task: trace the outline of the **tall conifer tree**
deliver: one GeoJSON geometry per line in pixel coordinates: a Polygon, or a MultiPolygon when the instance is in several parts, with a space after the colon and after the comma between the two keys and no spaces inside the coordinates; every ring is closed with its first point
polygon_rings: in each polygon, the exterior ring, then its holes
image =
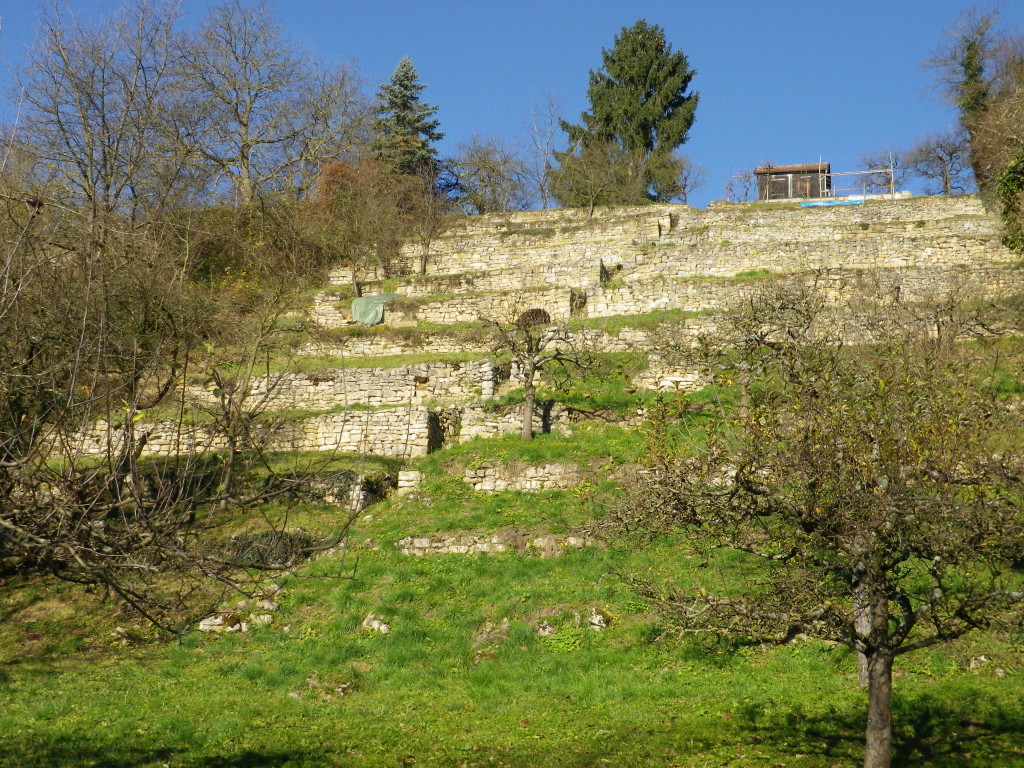
{"type": "Polygon", "coordinates": [[[680,163],[672,152],[686,141],[688,132],[694,120],[699,94],[688,90],[695,74],[682,50],[674,51],[665,38],[664,30],[641,19],[632,26],[623,28],[615,39],[613,49],[602,51],[603,68],[590,72],[588,93],[591,109],[581,115],[581,124],[561,123],[569,138],[569,150],[555,154],[561,168],[570,173],[576,157],[581,154],[583,147],[595,144],[614,145],[644,167],[643,193],[640,200],[622,200],[617,202],[665,201],[677,195],[680,163]]]}
{"type": "Polygon", "coordinates": [[[379,87],[375,109],[377,117],[375,124],[377,136],[374,145],[375,157],[394,172],[406,174],[419,174],[430,173],[435,169],[437,161],[437,151],[433,144],[443,138],[444,134],[438,130],[439,122],[434,116],[438,107],[420,101],[420,95],[427,87],[418,82],[418,74],[411,60],[406,56],[398,64],[389,81],[379,87]]]}

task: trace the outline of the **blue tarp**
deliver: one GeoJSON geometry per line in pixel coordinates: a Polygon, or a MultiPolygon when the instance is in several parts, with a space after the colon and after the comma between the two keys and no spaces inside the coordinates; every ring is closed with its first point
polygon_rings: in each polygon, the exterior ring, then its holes
{"type": "Polygon", "coordinates": [[[800,203],[800,207],[820,207],[829,206],[852,205],[858,205],[863,203],[863,200],[853,200],[851,201],[824,201],[804,202],[800,203]]]}

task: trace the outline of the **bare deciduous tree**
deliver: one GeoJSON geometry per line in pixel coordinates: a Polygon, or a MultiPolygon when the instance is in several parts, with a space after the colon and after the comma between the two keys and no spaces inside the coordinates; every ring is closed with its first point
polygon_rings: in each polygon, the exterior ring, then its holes
{"type": "Polygon", "coordinates": [[[196,34],[185,46],[183,70],[194,118],[181,132],[190,146],[218,175],[229,180],[240,204],[249,205],[261,190],[302,192],[311,185],[321,167],[354,147],[363,136],[368,120],[368,106],[358,90],[360,84],[349,67],[328,72],[317,66],[284,37],[282,29],[266,5],[253,6],[234,0],[212,8],[196,34]]]}
{"type": "Polygon", "coordinates": [[[968,192],[973,188],[972,178],[969,160],[970,143],[965,131],[960,130],[939,134],[930,134],[917,143],[906,155],[906,163],[909,169],[922,178],[935,184],[927,188],[928,194],[942,194],[949,195],[968,192]]]}
{"type": "Polygon", "coordinates": [[[176,3],[149,3],[141,0],[88,27],[60,4],[41,16],[38,38],[28,57],[20,88],[24,104],[23,145],[31,147],[41,168],[40,175],[49,182],[45,192],[59,202],[86,211],[97,224],[116,212],[133,220],[154,209],[180,200],[187,192],[189,158],[168,128],[169,118],[177,112],[180,80],[177,64],[179,40],[175,27],[181,11],[176,3]]]}
{"type": "Polygon", "coordinates": [[[418,273],[425,276],[433,242],[452,225],[459,214],[456,193],[459,185],[456,177],[441,163],[433,163],[414,177],[405,179],[401,185],[408,189],[401,205],[406,213],[407,224],[406,235],[420,247],[418,273]]]}
{"type": "Polygon", "coordinates": [[[537,378],[542,372],[555,378],[567,376],[589,367],[592,363],[592,352],[581,336],[570,332],[566,323],[553,322],[548,312],[541,308],[529,308],[528,299],[523,296],[508,307],[503,319],[481,318],[487,338],[495,354],[500,358],[509,359],[524,388],[521,434],[523,440],[531,440],[533,436],[533,425],[536,408],[537,378]]]}
{"type": "Polygon", "coordinates": [[[895,150],[886,148],[878,151],[868,151],[861,155],[858,165],[860,171],[874,171],[857,176],[856,184],[868,193],[875,193],[888,194],[899,190],[904,184],[909,171],[906,160],[905,153],[895,150]]]}
{"type": "Polygon", "coordinates": [[[688,156],[683,154],[677,154],[676,159],[679,164],[679,172],[677,185],[678,191],[672,198],[684,204],[688,204],[689,197],[693,192],[706,186],[707,182],[707,169],[694,161],[688,156]]]}
{"type": "Polygon", "coordinates": [[[527,149],[525,166],[526,174],[532,185],[541,208],[546,210],[551,202],[550,175],[551,163],[562,119],[559,113],[558,98],[551,92],[543,104],[534,103],[525,124],[529,145],[527,149]]]}
{"type": "Polygon", "coordinates": [[[448,162],[457,182],[460,200],[465,207],[475,214],[499,213],[526,209],[529,203],[526,163],[515,150],[499,138],[475,135],[468,141],[457,144],[455,156],[448,162]]]}
{"type": "Polygon", "coordinates": [[[742,169],[725,183],[723,191],[727,202],[747,202],[755,199],[757,192],[755,175],[753,169],[742,169]]]}

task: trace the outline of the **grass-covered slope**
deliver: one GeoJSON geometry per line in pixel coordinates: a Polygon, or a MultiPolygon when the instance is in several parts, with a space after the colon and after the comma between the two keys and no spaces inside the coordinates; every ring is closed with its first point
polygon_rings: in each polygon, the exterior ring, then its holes
{"type": "MultiPolygon", "coordinates": [[[[612,426],[589,426],[572,436],[543,435],[527,445],[516,440],[478,440],[417,460],[425,479],[416,492],[371,506],[352,531],[349,552],[324,556],[285,578],[273,624],[241,634],[190,634],[179,644],[154,642],[146,630],[93,595],[20,583],[4,589],[0,638],[0,765],[9,766],[470,766],[829,766],[854,764],[860,755],[865,706],[850,652],[807,641],[767,648],[721,645],[702,637],[676,637],[653,607],[637,597],[619,576],[627,573],[729,582],[744,578],[737,562],[726,556],[699,562],[678,557],[670,539],[640,552],[601,540],[548,558],[527,550],[481,555],[403,556],[394,545],[406,536],[437,536],[452,532],[589,535],[603,505],[615,503],[615,478],[644,451],[640,433],[612,426]],[[538,493],[476,493],[461,479],[465,470],[482,462],[540,464],[571,459],[584,468],[580,487],[538,493]],[[386,635],[361,627],[369,613],[389,623],[386,635]],[[595,612],[608,626],[599,632],[590,625],[595,612]]],[[[901,658],[897,670],[897,766],[1024,766],[1024,719],[1019,700],[1024,681],[1018,637],[982,633],[954,645],[901,658]]],[[[308,504],[292,511],[308,530],[330,528],[333,508],[308,504]]]]}

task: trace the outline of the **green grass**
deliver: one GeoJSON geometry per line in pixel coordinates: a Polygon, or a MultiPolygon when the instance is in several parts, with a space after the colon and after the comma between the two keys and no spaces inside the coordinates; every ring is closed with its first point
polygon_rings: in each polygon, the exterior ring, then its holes
{"type": "Polygon", "coordinates": [[[675,309],[673,310],[659,310],[640,315],[626,315],[592,318],[572,319],[569,324],[571,330],[586,329],[601,330],[611,336],[618,336],[623,329],[651,330],[665,324],[681,323],[686,320],[706,314],[701,312],[694,312],[675,309]]]}
{"type": "Polygon", "coordinates": [[[772,271],[768,269],[757,269],[740,272],[732,276],[736,279],[758,279],[772,276],[772,271]]]}
{"type": "MultiPolygon", "coordinates": [[[[758,567],[732,552],[693,557],[671,537],[641,549],[622,539],[545,559],[517,554],[405,557],[393,545],[403,537],[515,530],[526,536],[588,532],[619,499],[616,479],[649,450],[641,431],[595,423],[574,425],[573,434],[474,440],[408,462],[343,455],[275,454],[270,461],[278,469],[305,467],[391,474],[403,465],[423,471],[425,480],[413,496],[391,498],[366,510],[350,534],[354,545],[371,539],[379,548],[317,559],[295,575],[277,579],[286,589],[273,625],[241,635],[187,635],[179,645],[164,642],[98,593],[71,585],[9,580],[0,590],[0,767],[105,766],[124,768],[479,766],[586,768],[593,766],[794,766],[818,768],[859,763],[866,706],[851,652],[811,641],[768,647],[725,644],[703,636],[677,636],[665,616],[629,588],[619,574],[636,574],[660,582],[738,589],[758,567]],[[541,493],[478,493],[462,480],[466,469],[487,461],[510,465],[570,463],[583,467],[580,487],[541,493]],[[359,626],[371,611],[392,625],[388,636],[368,633],[359,626]],[[596,609],[612,618],[604,633],[591,630],[586,619],[596,609]],[[542,620],[557,626],[557,634],[544,638],[534,631],[542,620]]],[[[988,632],[898,659],[895,684],[896,767],[1024,766],[1024,718],[1019,705],[1024,676],[1024,635],[988,632]]],[[[224,526],[223,535],[242,530],[257,516],[291,522],[314,534],[335,530],[346,513],[327,504],[264,504],[224,526]]],[[[609,376],[580,377],[575,390],[590,403],[654,406],[653,396],[631,393],[609,376]]],[[[688,414],[668,434],[669,441],[699,442],[708,415],[688,414]]],[[[734,399],[736,391],[707,389],[686,399],[695,404],[734,399]]],[[[640,355],[610,356],[626,375],[639,365],[640,355]]]]}
{"type": "MultiPolygon", "coordinates": [[[[183,644],[51,649],[49,657],[23,658],[3,666],[0,765],[32,768],[55,765],[195,768],[213,766],[564,766],[804,766],[814,768],[858,763],[865,701],[855,682],[853,655],[812,641],[771,648],[729,646],[666,635],[661,620],[611,572],[624,568],[673,567],[672,548],[637,554],[592,548],[547,560],[514,556],[404,558],[389,548],[363,555],[353,580],[289,579],[276,624],[244,635],[188,636],[183,644]],[[370,611],[384,617],[393,627],[390,635],[369,634],[358,627],[370,611]],[[589,630],[585,619],[596,608],[613,619],[605,632],[589,630]],[[533,631],[542,618],[557,626],[557,634],[543,638],[533,631]],[[507,618],[509,631],[478,640],[481,630],[500,626],[507,618]]],[[[999,637],[982,638],[899,660],[896,687],[896,765],[956,767],[1024,765],[1024,720],[1019,709],[1020,663],[999,637]],[[971,672],[968,661],[984,652],[991,662],[971,672]]],[[[313,568],[333,576],[333,563],[322,559],[313,568]]],[[[692,566],[676,562],[679,575],[692,566]]]]}

